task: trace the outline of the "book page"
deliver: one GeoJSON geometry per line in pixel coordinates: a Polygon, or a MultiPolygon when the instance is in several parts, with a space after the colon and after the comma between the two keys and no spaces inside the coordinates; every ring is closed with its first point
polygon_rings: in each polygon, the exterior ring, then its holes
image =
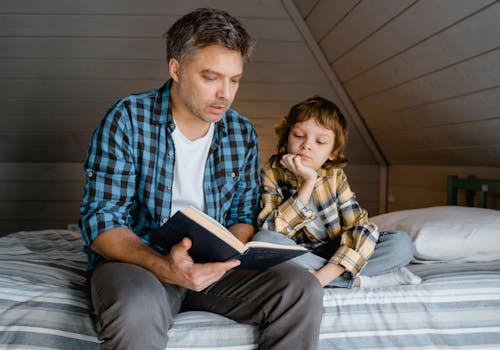
{"type": "Polygon", "coordinates": [[[286,245],[274,243],[258,241],[251,241],[246,244],[247,247],[264,247],[281,249],[300,250],[307,250],[307,249],[301,246],[295,245],[286,245]]]}
{"type": "Polygon", "coordinates": [[[183,211],[184,214],[199,224],[205,227],[215,235],[225,242],[232,246],[242,254],[246,249],[245,245],[237,238],[225,227],[213,218],[195,208],[191,207],[186,207],[183,211]]]}

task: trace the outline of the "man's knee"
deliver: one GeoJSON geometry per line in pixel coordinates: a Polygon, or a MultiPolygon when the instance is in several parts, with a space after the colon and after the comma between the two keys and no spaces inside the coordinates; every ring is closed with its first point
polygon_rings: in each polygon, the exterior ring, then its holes
{"type": "Polygon", "coordinates": [[[316,277],[309,271],[305,271],[302,275],[300,279],[300,285],[302,288],[303,297],[302,298],[304,306],[313,310],[321,312],[323,304],[324,289],[321,285],[316,277]]]}
{"type": "Polygon", "coordinates": [[[282,264],[280,273],[286,286],[285,291],[286,294],[293,294],[292,300],[299,305],[310,312],[313,311],[321,310],[323,302],[323,298],[324,290],[315,276],[310,272],[294,264],[286,263],[287,264],[282,264]]]}
{"type": "Polygon", "coordinates": [[[145,344],[155,344],[152,348],[164,348],[167,340],[166,332],[170,326],[174,315],[170,307],[166,290],[162,284],[149,272],[137,266],[126,266],[124,265],[110,265],[96,270],[91,280],[92,299],[100,324],[100,331],[99,338],[104,341],[102,349],[111,348],[138,349],[145,344]]]}
{"type": "Polygon", "coordinates": [[[155,291],[150,288],[145,288],[141,286],[131,284],[127,289],[118,293],[115,304],[110,307],[122,324],[121,326],[127,329],[140,329],[145,327],[151,323],[160,325],[167,328],[167,316],[174,317],[168,307],[168,303],[163,301],[168,297],[160,290],[155,291]]]}

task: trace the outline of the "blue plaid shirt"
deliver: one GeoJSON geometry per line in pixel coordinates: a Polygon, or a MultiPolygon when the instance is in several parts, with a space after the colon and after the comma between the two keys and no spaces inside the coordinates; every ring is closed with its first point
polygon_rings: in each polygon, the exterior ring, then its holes
{"type": "MultiPolygon", "coordinates": [[[[131,229],[148,245],[151,233],[171,216],[171,205],[175,155],[174,145],[171,134],[176,128],[170,109],[170,88],[172,83],[170,79],[162,88],[126,97],[115,104],[109,111],[91,138],[85,165],[86,177],[83,200],[81,205],[79,226],[86,243],[85,249],[88,255],[88,266],[91,270],[101,258],[90,249],[92,242],[100,234],[113,228],[123,227],[131,229]]],[[[255,225],[259,199],[259,172],[260,164],[256,132],[247,118],[231,109],[215,125],[215,130],[207,161],[204,167],[200,166],[200,171],[205,171],[203,184],[207,214],[227,227],[239,223],[255,225]]]]}

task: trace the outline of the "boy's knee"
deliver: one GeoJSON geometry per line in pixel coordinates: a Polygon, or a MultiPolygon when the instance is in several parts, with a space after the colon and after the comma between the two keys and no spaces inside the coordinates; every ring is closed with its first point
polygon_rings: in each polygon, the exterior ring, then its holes
{"type": "Polygon", "coordinates": [[[274,231],[262,230],[263,231],[259,231],[253,235],[252,239],[253,241],[257,241],[273,243],[289,245],[296,245],[296,243],[295,242],[284,235],[280,233],[274,231]]]}
{"type": "Polygon", "coordinates": [[[409,236],[406,232],[400,231],[391,231],[389,234],[391,235],[391,239],[392,251],[398,256],[401,261],[401,265],[407,265],[411,260],[413,256],[414,252],[414,247],[412,242],[409,236]]]}

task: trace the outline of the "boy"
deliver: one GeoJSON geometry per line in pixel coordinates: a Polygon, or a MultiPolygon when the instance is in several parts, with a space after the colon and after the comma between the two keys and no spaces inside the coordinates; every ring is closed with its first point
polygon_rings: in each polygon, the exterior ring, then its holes
{"type": "Polygon", "coordinates": [[[421,279],[403,267],[410,262],[413,254],[413,245],[405,232],[391,231],[379,233],[376,226],[370,223],[367,212],[360,206],[350,188],[343,170],[347,162],[344,152],[347,141],[347,127],[345,118],[334,103],[318,96],[314,96],[292,107],[289,113],[275,129],[278,136],[277,154],[271,157],[262,170],[262,208],[258,218],[259,227],[264,231],[258,232],[253,239],[286,244],[298,244],[307,248],[311,252],[291,260],[312,272],[322,286],[339,287],[378,287],[402,284],[419,284],[421,279]]]}

